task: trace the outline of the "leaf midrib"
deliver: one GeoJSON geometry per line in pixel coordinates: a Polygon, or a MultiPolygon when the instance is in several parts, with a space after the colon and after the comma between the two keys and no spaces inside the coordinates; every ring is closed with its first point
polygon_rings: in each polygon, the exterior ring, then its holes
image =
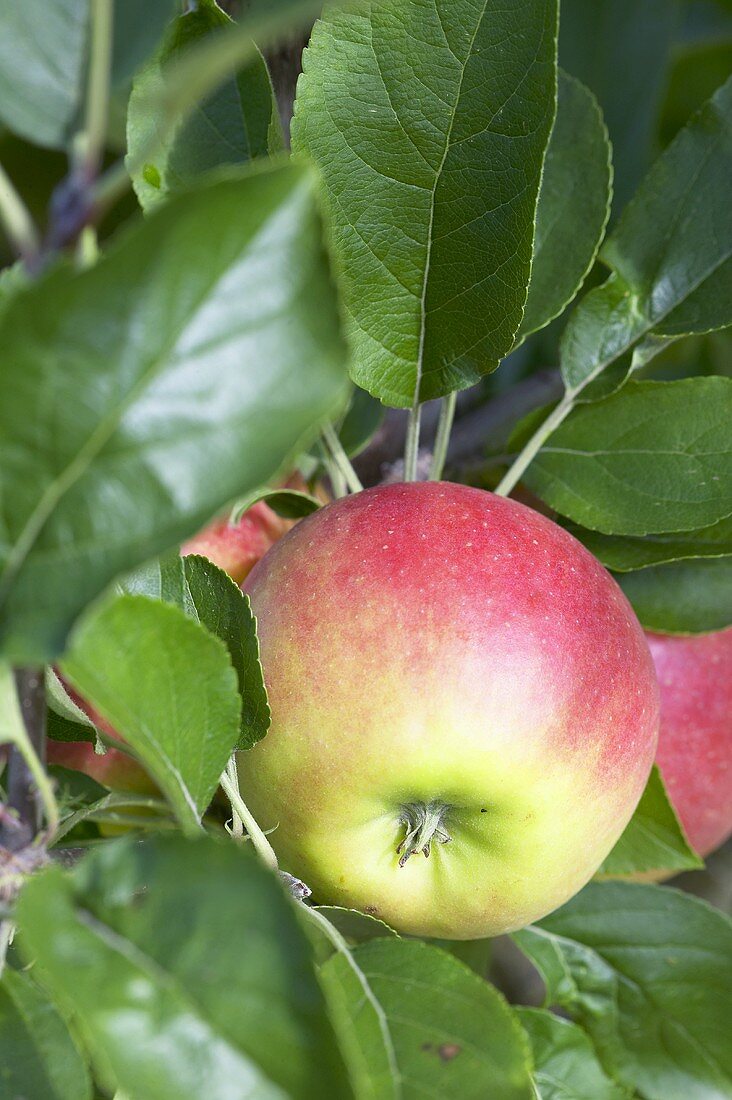
{"type": "MultiPolygon", "coordinates": [[[[30,554],[43,528],[59,503],[75,484],[81,480],[93,461],[112,437],[128,411],[168,363],[172,354],[200,313],[201,309],[216,287],[226,276],[234,261],[230,261],[222,270],[217,269],[214,277],[203,285],[198,299],[187,316],[185,325],[172,335],[158,355],[141,374],[124,399],[104,416],[65,468],[46,488],[25,524],[9,554],[0,582],[0,607],[4,603],[16,577],[30,554]]],[[[271,210],[248,238],[236,256],[238,265],[276,212],[271,210]]],[[[115,264],[124,253],[118,252],[107,263],[115,264]]],[[[135,316],[139,311],[141,298],[138,293],[137,306],[130,316],[135,316]]]]}

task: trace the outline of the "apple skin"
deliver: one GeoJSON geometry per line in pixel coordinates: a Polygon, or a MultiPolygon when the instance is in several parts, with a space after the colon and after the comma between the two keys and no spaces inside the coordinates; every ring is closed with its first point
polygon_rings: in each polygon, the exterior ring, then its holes
{"type": "Polygon", "coordinates": [[[256,747],[239,755],[242,791],[285,867],[310,885],[317,900],[363,910],[406,933],[454,939],[480,939],[524,926],[565,902],[587,882],[623,831],[642,793],[655,755],[658,726],[658,688],[648,645],[628,601],[603,567],[566,531],[527,507],[481,490],[447,483],[412,483],[378,487],[338,501],[300,522],[256,567],[245,584],[258,620],[262,658],[272,715],[270,732],[256,747]],[[402,867],[396,849],[405,837],[404,806],[436,802],[448,805],[443,824],[452,841],[431,844],[430,859],[416,853],[402,867]]]}
{"type": "MultiPolygon", "coordinates": [[[[87,741],[63,742],[48,739],[46,749],[47,763],[82,772],[112,791],[149,795],[159,795],[159,790],[142,766],[136,759],[122,751],[109,746],[103,754],[96,753],[94,745],[87,741]]],[[[65,679],[56,668],[55,674],[71,700],[89,719],[95,727],[119,743],[124,740],[119,734],[65,679]]]]}
{"type": "MultiPolygon", "coordinates": [[[[226,572],[240,586],[253,568],[275,542],[293,527],[297,521],[283,518],[261,500],[248,509],[236,524],[230,524],[228,516],[214,521],[181,547],[181,555],[198,554],[207,558],[226,572]]],[[[318,483],[311,489],[300,474],[295,472],[282,484],[281,488],[310,493],[326,504],[331,499],[322,485],[318,483]]]]}
{"type": "Polygon", "coordinates": [[[251,570],[277,540],[292,527],[292,522],[281,518],[263,502],[258,502],[246,511],[237,524],[231,524],[227,517],[215,521],[181,546],[181,555],[198,554],[207,558],[226,572],[240,585],[251,570]]]}
{"type": "Polygon", "coordinates": [[[657,759],[668,793],[693,848],[703,856],[720,846],[732,832],[732,628],[710,634],[691,636],[672,636],[646,633],[658,675],[661,703],[661,723],[657,759]]]}
{"type": "Polygon", "coordinates": [[[118,792],[148,795],[159,795],[158,789],[138,762],[126,753],[109,746],[104,754],[97,754],[92,744],[88,742],[71,742],[49,741],[47,745],[47,757],[48,763],[62,766],[69,769],[82,772],[109,789],[118,792]]]}

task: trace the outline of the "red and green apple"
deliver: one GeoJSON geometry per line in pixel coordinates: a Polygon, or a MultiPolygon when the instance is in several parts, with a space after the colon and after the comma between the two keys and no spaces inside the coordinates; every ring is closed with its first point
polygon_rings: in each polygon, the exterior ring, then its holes
{"type": "Polygon", "coordinates": [[[597,560],[557,524],[520,504],[470,487],[441,483],[381,486],[331,504],[299,523],[259,563],[246,583],[257,619],[273,724],[264,740],[240,757],[242,791],[286,868],[309,884],[317,900],[361,909],[408,933],[457,939],[491,936],[526,925],[562,904],[585,884],[620,836],[641,796],[655,755],[658,727],[658,688],[648,645],[628,601],[597,560]]]}
{"type": "Polygon", "coordinates": [[[732,627],[715,633],[693,636],[673,636],[648,633],[647,637],[658,675],[661,703],[661,723],[657,759],[668,793],[693,848],[702,855],[706,855],[721,845],[732,832],[732,627]]]}

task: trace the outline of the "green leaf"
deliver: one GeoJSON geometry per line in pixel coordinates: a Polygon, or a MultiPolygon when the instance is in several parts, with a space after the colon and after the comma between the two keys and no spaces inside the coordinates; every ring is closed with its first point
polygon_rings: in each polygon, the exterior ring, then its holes
{"type": "Polygon", "coordinates": [[[322,501],[307,493],[295,490],[277,489],[270,489],[266,487],[255,491],[238,501],[233,511],[231,521],[236,524],[255,503],[264,502],[279,516],[288,519],[298,519],[311,514],[322,506],[322,501]]]}
{"type": "Polygon", "coordinates": [[[223,643],[172,606],[139,596],[120,596],[87,613],[72,636],[70,648],[62,663],[62,671],[73,685],[127,741],[166,796],[184,829],[195,830],[217,787],[219,779],[238,740],[240,731],[240,705],[235,674],[223,643]]]}
{"type": "Polygon", "coordinates": [[[660,135],[662,144],[668,144],[693,113],[727,78],[732,70],[732,32],[727,21],[727,38],[695,42],[684,48],[675,49],[660,119],[660,135]]]}
{"type": "Polygon", "coordinates": [[[732,624],[732,556],[709,559],[697,559],[654,566],[628,573],[618,575],[616,579],[625,592],[642,624],[646,629],[671,634],[697,634],[721,630],[732,624]]]}
{"type": "MultiPolygon", "coordinates": [[[[528,1046],[513,1013],[498,992],[450,954],[422,942],[394,938],[372,941],[356,948],[352,954],[384,1014],[394,1052],[404,1097],[438,1096],[499,1097],[503,1100],[531,1100],[533,1095],[528,1046]]],[[[349,965],[342,955],[333,955],[321,970],[329,982],[343,981],[342,1013],[346,1014],[353,1029],[354,1043],[361,1043],[365,1067],[369,1060],[369,1035],[362,1033],[359,1024],[362,1001],[345,988],[349,965]]],[[[381,1095],[376,1088],[363,1095],[381,1095]]]]}
{"type": "Polygon", "coordinates": [[[198,621],[226,644],[237,678],[242,701],[241,734],[236,746],[240,749],[250,748],[265,736],[269,728],[270,714],[260,657],[255,618],[248,598],[226,573],[205,558],[195,555],[190,555],[182,559],[187,588],[198,621]]]}
{"type": "Polygon", "coordinates": [[[45,0],[0,0],[0,118],[15,132],[40,145],[62,149],[68,142],[81,105],[84,80],[88,15],[88,3],[83,0],[56,0],[52,5],[45,0]]]}
{"type": "Polygon", "coordinates": [[[589,1038],[578,1026],[545,1010],[520,1007],[516,1010],[519,1019],[531,1042],[535,1065],[534,1078],[538,1100],[628,1100],[629,1093],[605,1074],[589,1038]]]}
{"type": "Polygon", "coordinates": [[[556,0],[404,0],[398,6],[386,0],[371,0],[353,12],[329,5],[304,55],[293,124],[293,148],[309,153],[321,168],[333,234],[333,246],[342,271],[347,319],[354,351],[353,380],[384,402],[401,407],[469,386],[494,368],[510,349],[521,320],[530,273],[536,208],[543,160],[555,111],[556,0]]]}
{"type": "Polygon", "coordinates": [[[597,877],[609,878],[647,872],[677,872],[704,867],[703,861],[691,848],[668,796],[659,769],[654,765],[643,795],[631,819],[617,843],[598,870],[597,877]]]}
{"type": "Polygon", "coordinates": [[[224,642],[237,675],[239,690],[242,700],[241,735],[237,748],[249,748],[263,737],[269,728],[270,714],[260,660],[255,618],[252,612],[249,599],[228,575],[207,558],[190,554],[183,559],[176,550],[127,576],[118,586],[122,592],[147,596],[173,604],[224,642]]]}
{"type": "MultiPolygon", "coordinates": [[[[204,101],[198,104],[176,130],[170,133],[157,155],[134,172],[133,185],[143,208],[149,208],[170,194],[182,189],[203,172],[223,165],[242,164],[283,148],[280,123],[269,74],[262,56],[254,46],[251,59],[204,101]]],[[[230,18],[213,3],[203,3],[175,21],[161,51],[136,79],[128,107],[127,130],[129,156],[133,164],[140,161],[136,155],[138,148],[149,144],[158,123],[157,115],[149,110],[150,99],[163,95],[168,65],[197,43],[231,25],[230,18]]]]}
{"type": "Polygon", "coordinates": [[[568,904],[535,926],[513,934],[513,938],[539,969],[547,987],[546,1003],[559,1005],[590,1034],[605,1070],[648,1100],[726,1100],[732,1091],[732,1048],[729,1042],[728,1021],[732,1012],[732,923],[720,912],[689,895],[665,888],[628,883],[604,883],[589,885],[568,904]]]}
{"type": "MultiPolygon", "coordinates": [[[[81,122],[81,110],[86,89],[88,44],[90,33],[90,0],[55,0],[50,4],[45,0],[0,0],[0,117],[12,130],[34,143],[51,148],[65,148],[81,122]]],[[[137,67],[155,48],[175,8],[175,0],[122,0],[114,5],[112,80],[118,86],[125,83],[137,67]]]]}
{"type": "Polygon", "coordinates": [[[656,142],[657,111],[664,90],[667,67],[679,10],[677,0],[580,0],[562,0],[559,51],[561,65],[585,83],[597,96],[608,126],[615,164],[614,211],[620,210],[631,197],[648,168],[656,142]]]}
{"type": "Polygon", "coordinates": [[[95,737],[95,728],[92,722],[85,712],[74,702],[64,687],[54,667],[48,667],[46,671],[46,698],[50,710],[60,717],[77,726],[83,727],[80,732],[84,738],[94,741],[95,737]]]}
{"type": "MultiPolygon", "coordinates": [[[[317,0],[267,0],[266,4],[251,2],[236,24],[224,26],[219,33],[209,36],[172,58],[166,69],[165,81],[151,81],[144,86],[147,92],[143,102],[141,93],[136,108],[138,118],[145,114],[156,120],[156,126],[149,131],[149,140],[140,141],[141,131],[137,131],[134,153],[128,159],[128,169],[134,180],[150,165],[147,182],[154,184],[159,175],[154,163],[161,149],[165,147],[176,130],[202,102],[207,101],[225,81],[244,66],[257,65],[258,50],[254,40],[262,48],[271,44],[285,32],[291,32],[307,22],[309,17],[315,15],[321,4],[317,0]]],[[[208,7],[211,0],[202,0],[208,7]]]]}
{"type": "Polygon", "coordinates": [[[89,1071],[62,1018],[43,992],[27,974],[6,967],[0,982],[0,1095],[12,1100],[90,1100],[92,1093],[89,1071]]]}
{"type": "Polygon", "coordinates": [[[324,909],[303,908],[299,911],[303,926],[314,948],[317,961],[319,982],[326,998],[332,1023],[345,1061],[356,1100],[401,1100],[403,1093],[399,1068],[387,1018],[364,973],[337,927],[326,917],[324,909]],[[328,965],[328,961],[336,959],[338,964],[328,965]]]}
{"type": "Polygon", "coordinates": [[[220,507],[267,481],[346,395],[345,354],[327,261],[324,254],[312,171],[289,165],[266,171],[245,172],[170,201],[120,241],[94,268],[81,273],[56,272],[14,296],[0,318],[4,365],[3,400],[0,409],[0,489],[4,504],[0,533],[0,646],[18,664],[48,661],[61,651],[67,632],[83,607],[119,574],[173,546],[202,527],[220,507]]]}
{"type": "Polygon", "coordinates": [[[642,569],[647,566],[691,558],[713,558],[732,555],[732,516],[697,531],[651,534],[643,538],[606,535],[569,524],[568,528],[610,571],[625,572],[642,569]]]}
{"type": "Polygon", "coordinates": [[[317,986],[308,945],[279,881],[236,845],[202,837],[193,842],[179,837],[138,842],[105,843],[67,876],[55,868],[32,879],[22,893],[17,912],[23,950],[53,994],[68,1003],[80,1021],[103,1083],[112,1074],[118,1089],[132,1097],[153,1097],[157,1100],[285,1100],[317,1100],[347,1096],[322,996],[317,986]]]}
{"type": "Polygon", "coordinates": [[[113,84],[117,86],[124,85],[139,67],[157,47],[167,25],[178,9],[177,0],[118,0],[114,5],[114,19],[112,65],[113,84]]]}
{"type": "Polygon", "coordinates": [[[358,387],[354,387],[350,405],[338,431],[340,441],[349,458],[356,457],[367,445],[380,427],[384,417],[384,409],[380,402],[374,398],[366,391],[358,387]]]}
{"type": "Polygon", "coordinates": [[[603,237],[609,216],[612,187],[611,149],[601,112],[593,95],[582,83],[560,70],[559,77],[557,114],[546,155],[537,211],[532,272],[523,320],[516,339],[516,347],[530,334],[542,328],[559,315],[576,294],[593,264],[603,237]]]}
{"type": "Polygon", "coordinates": [[[389,937],[398,935],[394,929],[376,917],[345,907],[323,905],[317,907],[317,912],[323,915],[347,942],[352,946],[372,939],[389,937]]]}
{"type": "Polygon", "coordinates": [[[525,474],[526,483],[553,508],[579,524],[609,534],[634,535],[687,531],[716,523],[732,513],[732,378],[701,377],[671,382],[633,382],[603,401],[575,409],[545,444],[525,474]]]}
{"type": "Polygon", "coordinates": [[[670,336],[707,331],[732,324],[732,207],[725,194],[732,167],[732,77],[700,110],[655,163],[603,247],[601,257],[613,270],[606,284],[590,292],[572,316],[562,339],[562,372],[569,394],[577,394],[647,332],[670,336]]]}
{"type": "Polygon", "coordinates": [[[63,818],[54,835],[54,847],[78,825],[86,820],[129,825],[137,820],[144,821],[146,826],[152,824],[155,818],[145,811],[163,815],[157,819],[169,823],[170,818],[165,818],[166,804],[150,796],[139,794],[108,791],[99,798],[92,802],[86,804],[63,818]],[[142,810],[144,815],[135,820],[129,813],[131,809],[142,810]],[[119,810],[125,811],[120,815],[119,810]]]}

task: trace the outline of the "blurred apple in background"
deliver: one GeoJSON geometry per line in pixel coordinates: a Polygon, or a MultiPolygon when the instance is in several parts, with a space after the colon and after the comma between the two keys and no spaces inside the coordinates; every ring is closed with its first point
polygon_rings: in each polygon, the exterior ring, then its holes
{"type": "MultiPolygon", "coordinates": [[[[251,570],[277,540],[294,526],[297,520],[284,519],[264,502],[258,502],[248,509],[236,523],[230,523],[228,514],[215,520],[181,547],[181,555],[199,554],[207,558],[226,572],[239,584],[243,582],[251,570]]],[[[293,474],[281,488],[302,492],[310,491],[300,474],[293,474]]],[[[329,497],[319,485],[313,493],[326,504],[329,497]]]]}
{"type": "Polygon", "coordinates": [[[720,846],[732,832],[732,627],[724,631],[694,636],[672,636],[647,633],[648,642],[656,667],[661,695],[661,724],[657,759],[668,793],[693,848],[703,856],[720,846]]]}

